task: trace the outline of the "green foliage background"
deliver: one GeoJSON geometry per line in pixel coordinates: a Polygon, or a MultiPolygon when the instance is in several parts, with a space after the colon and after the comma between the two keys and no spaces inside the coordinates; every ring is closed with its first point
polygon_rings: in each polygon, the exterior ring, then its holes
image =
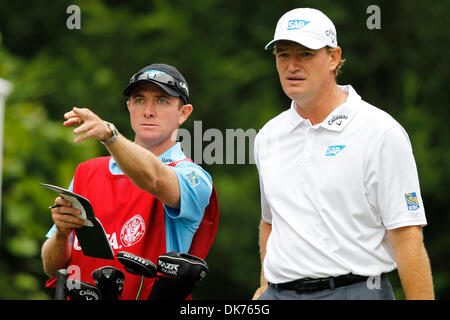
{"type": "MultiPolygon", "coordinates": [[[[71,130],[62,126],[63,114],[73,106],[89,107],[103,118],[116,124],[122,133],[133,139],[122,90],[131,75],[145,65],[160,62],[176,65],[188,80],[194,111],[184,127],[192,131],[194,120],[202,120],[203,132],[209,128],[228,129],[259,129],[271,118],[286,109],[290,104],[280,88],[272,54],[264,52],[264,46],[272,37],[277,20],[285,11],[298,7],[313,7],[324,11],[335,23],[346,64],[338,83],[352,85],[365,100],[392,114],[405,128],[409,134],[416,159],[429,226],[424,229],[425,241],[431,260],[437,298],[450,298],[449,203],[446,187],[450,186],[449,109],[449,1],[400,0],[394,1],[289,1],[190,0],[116,1],[109,0],[13,1],[0,0],[0,77],[12,82],[14,90],[7,100],[5,111],[2,206],[0,245],[0,299],[52,299],[53,292],[43,287],[46,277],[42,270],[40,248],[52,223],[48,207],[55,195],[39,186],[40,181],[68,187],[77,163],[105,153],[104,147],[94,141],[74,145],[71,130]],[[81,30],[70,30],[66,27],[67,7],[76,3],[81,9],[81,30]],[[381,30],[369,30],[366,26],[367,6],[377,4],[381,10],[381,30]]],[[[260,268],[257,240],[260,217],[258,176],[254,165],[233,165],[213,164],[204,166],[212,175],[218,192],[221,209],[220,225],[215,242],[207,260],[211,272],[195,291],[194,299],[250,299],[258,285],[260,268]]],[[[395,272],[390,275],[398,299],[404,298],[395,272]]]]}

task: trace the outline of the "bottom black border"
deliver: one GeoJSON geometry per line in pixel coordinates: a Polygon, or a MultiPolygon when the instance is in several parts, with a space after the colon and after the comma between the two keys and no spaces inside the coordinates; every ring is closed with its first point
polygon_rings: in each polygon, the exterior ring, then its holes
{"type": "Polygon", "coordinates": [[[176,320],[189,319],[289,319],[320,319],[324,316],[342,315],[346,318],[367,317],[373,318],[390,316],[396,313],[403,316],[410,314],[416,316],[420,314],[431,315],[437,315],[440,308],[444,311],[448,306],[447,301],[322,301],[272,301],[266,300],[262,301],[232,300],[195,300],[178,302],[166,301],[99,301],[91,302],[69,301],[40,301],[0,300],[0,305],[4,311],[9,310],[14,311],[14,317],[23,312],[24,316],[42,314],[47,319],[53,315],[61,319],[72,316],[80,317],[95,316],[101,317],[106,320],[105,316],[114,316],[114,320],[122,316],[128,319],[172,319],[176,320]]]}

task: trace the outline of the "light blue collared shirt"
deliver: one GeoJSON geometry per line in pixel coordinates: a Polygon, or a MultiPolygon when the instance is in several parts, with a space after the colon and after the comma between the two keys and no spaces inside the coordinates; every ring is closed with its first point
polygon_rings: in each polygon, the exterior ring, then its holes
{"type": "MultiPolygon", "coordinates": [[[[194,235],[203,217],[204,210],[209,203],[212,190],[212,178],[205,170],[195,163],[188,161],[182,161],[172,168],[177,176],[180,188],[180,209],[168,207],[164,204],[165,211],[166,247],[167,252],[175,251],[184,253],[188,252],[194,235]]],[[[181,143],[177,143],[158,157],[166,166],[170,163],[187,158],[181,150],[181,143]]],[[[123,175],[123,172],[111,156],[109,164],[109,169],[112,174],[117,175],[123,175]]],[[[48,239],[53,235],[56,229],[55,224],[46,235],[48,239]]],[[[68,190],[73,191],[73,178],[68,190]]]]}

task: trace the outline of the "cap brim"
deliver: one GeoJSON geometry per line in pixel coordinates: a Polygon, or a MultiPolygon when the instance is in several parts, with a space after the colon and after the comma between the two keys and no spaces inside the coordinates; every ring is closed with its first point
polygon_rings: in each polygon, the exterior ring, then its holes
{"type": "Polygon", "coordinates": [[[313,50],[317,50],[322,48],[326,46],[324,43],[316,39],[307,37],[300,39],[294,39],[287,37],[282,37],[284,38],[280,38],[274,39],[268,43],[265,47],[266,51],[270,50],[274,48],[276,42],[282,40],[295,42],[308,48],[313,50]]]}
{"type": "Polygon", "coordinates": [[[143,83],[153,83],[157,85],[162,89],[168,94],[171,96],[175,96],[176,97],[181,96],[179,92],[167,85],[158,82],[151,79],[147,79],[143,80],[139,80],[130,84],[128,84],[125,88],[123,92],[124,97],[129,97],[134,89],[139,85],[143,83]]]}

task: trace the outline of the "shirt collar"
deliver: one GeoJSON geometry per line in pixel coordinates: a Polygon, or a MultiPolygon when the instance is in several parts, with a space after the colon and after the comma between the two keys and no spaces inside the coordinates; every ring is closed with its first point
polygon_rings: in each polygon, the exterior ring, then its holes
{"type": "Polygon", "coordinates": [[[320,123],[319,125],[324,128],[333,131],[342,131],[347,125],[351,120],[355,114],[357,110],[357,102],[362,99],[350,85],[345,86],[338,86],[341,90],[347,93],[347,100],[332,111],[325,120],[320,123]]]}
{"type": "MultiPolygon", "coordinates": [[[[344,86],[338,85],[339,88],[347,94],[347,98],[346,102],[340,105],[336,108],[325,118],[327,119],[316,125],[332,131],[342,131],[350,121],[356,112],[357,108],[355,102],[362,99],[361,98],[352,87],[351,85],[346,85],[344,86]]],[[[296,127],[304,122],[309,122],[309,120],[305,119],[298,113],[296,109],[296,104],[292,100],[290,109],[288,111],[288,119],[290,127],[289,130],[292,132],[296,127]]]]}
{"type": "MultiPolygon", "coordinates": [[[[185,159],[186,157],[181,148],[181,146],[180,142],[176,142],[173,146],[160,155],[159,154],[158,159],[167,165],[167,164],[180,160],[185,159]]],[[[118,167],[116,162],[114,158],[112,156],[111,159],[110,166],[116,166],[118,167]]]]}
{"type": "Polygon", "coordinates": [[[302,117],[297,111],[295,102],[292,100],[290,109],[288,111],[288,119],[289,125],[290,127],[288,128],[291,133],[297,126],[298,126],[307,120],[302,117]]]}
{"type": "Polygon", "coordinates": [[[168,164],[179,160],[185,159],[186,157],[181,148],[181,144],[177,141],[174,145],[159,156],[158,155],[158,159],[162,161],[164,164],[168,164]]]}

